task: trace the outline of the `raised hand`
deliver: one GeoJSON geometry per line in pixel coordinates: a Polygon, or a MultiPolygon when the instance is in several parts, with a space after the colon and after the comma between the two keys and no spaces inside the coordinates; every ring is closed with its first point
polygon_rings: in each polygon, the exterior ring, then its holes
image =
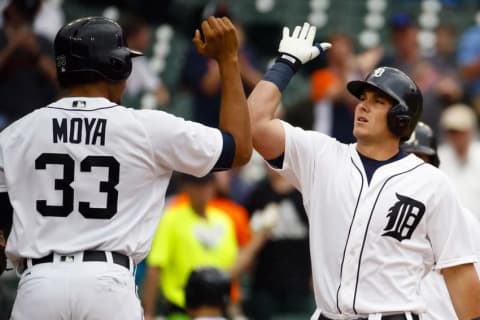
{"type": "Polygon", "coordinates": [[[209,17],[208,19],[203,21],[201,25],[201,29],[203,36],[203,40],[201,36],[200,30],[196,30],[193,40],[192,40],[198,52],[202,55],[217,60],[237,58],[238,48],[238,39],[235,27],[229,19],[225,17],[221,18],[209,17]]]}
{"type": "Polygon", "coordinates": [[[301,26],[296,26],[291,36],[290,35],[290,31],[288,27],[283,27],[283,35],[278,50],[281,55],[282,60],[289,62],[296,67],[301,64],[303,64],[315,58],[321,53],[331,47],[330,43],[326,42],[314,44],[314,40],[316,31],[316,26],[311,26],[306,21],[301,28],[301,26]]]}

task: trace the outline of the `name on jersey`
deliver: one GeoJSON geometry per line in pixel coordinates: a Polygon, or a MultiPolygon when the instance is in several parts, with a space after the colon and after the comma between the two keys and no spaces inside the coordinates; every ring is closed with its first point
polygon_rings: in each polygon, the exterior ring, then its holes
{"type": "Polygon", "coordinates": [[[78,144],[82,143],[87,145],[91,144],[94,145],[98,144],[103,146],[105,142],[106,127],[107,121],[106,119],[89,118],[74,118],[68,119],[64,118],[60,119],[52,118],[53,138],[53,143],[67,143],[78,144]]]}

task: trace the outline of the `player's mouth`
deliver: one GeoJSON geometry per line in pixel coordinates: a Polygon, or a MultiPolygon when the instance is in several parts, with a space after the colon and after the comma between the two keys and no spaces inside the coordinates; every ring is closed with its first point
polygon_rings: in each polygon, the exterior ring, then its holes
{"type": "Polygon", "coordinates": [[[367,123],[368,121],[368,119],[364,117],[360,116],[358,117],[357,118],[357,122],[367,123]]]}

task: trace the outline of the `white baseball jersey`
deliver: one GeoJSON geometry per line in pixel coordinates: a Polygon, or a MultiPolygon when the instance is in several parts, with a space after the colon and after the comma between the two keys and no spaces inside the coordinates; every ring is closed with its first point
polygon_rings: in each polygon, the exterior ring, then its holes
{"type": "Polygon", "coordinates": [[[0,192],[8,192],[14,211],[13,228],[9,237],[6,251],[9,258],[14,264],[18,264],[21,258],[41,258],[52,252],[64,254],[86,250],[118,251],[133,258],[136,263],[144,258],[150,249],[151,241],[162,211],[165,193],[173,170],[201,177],[210,171],[218,159],[222,150],[222,138],[219,130],[181,119],[161,111],[135,110],[118,105],[104,98],[90,98],[76,97],[62,99],[48,106],[35,111],[11,125],[0,134],[0,192]]]}
{"type": "MultiPolygon", "coordinates": [[[[454,310],[443,276],[438,271],[432,271],[422,280],[421,287],[422,295],[426,301],[427,311],[423,316],[423,320],[451,320],[458,319],[454,310]]],[[[480,257],[480,221],[477,220],[473,213],[466,209],[464,211],[468,222],[469,230],[467,230],[473,239],[478,257],[480,257]]],[[[480,277],[480,266],[477,262],[476,264],[475,264],[477,271],[480,277]]]]}
{"type": "Polygon", "coordinates": [[[408,156],[377,168],[369,184],[355,144],[346,145],[318,132],[306,131],[283,122],[286,139],[283,167],[279,172],[301,191],[310,225],[310,245],[315,297],[318,309],[314,316],[321,312],[326,316],[335,319],[353,319],[374,314],[389,314],[403,312],[421,313],[426,309],[420,291],[420,280],[433,265],[437,269],[476,261],[471,238],[466,234],[467,223],[461,214],[461,208],[446,177],[437,169],[413,155],[408,156]]]}

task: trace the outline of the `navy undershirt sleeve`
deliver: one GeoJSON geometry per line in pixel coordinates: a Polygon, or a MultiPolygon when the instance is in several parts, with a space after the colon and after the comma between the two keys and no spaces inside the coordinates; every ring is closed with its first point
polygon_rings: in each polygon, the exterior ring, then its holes
{"type": "Polygon", "coordinates": [[[212,170],[213,171],[222,171],[227,170],[231,168],[233,163],[235,152],[236,143],[233,137],[229,132],[221,131],[222,136],[223,144],[222,150],[220,156],[212,170]]]}
{"type": "Polygon", "coordinates": [[[271,166],[275,168],[280,169],[283,167],[284,158],[284,154],[283,152],[280,156],[274,159],[268,160],[267,161],[271,166]]]}

